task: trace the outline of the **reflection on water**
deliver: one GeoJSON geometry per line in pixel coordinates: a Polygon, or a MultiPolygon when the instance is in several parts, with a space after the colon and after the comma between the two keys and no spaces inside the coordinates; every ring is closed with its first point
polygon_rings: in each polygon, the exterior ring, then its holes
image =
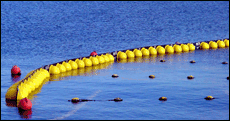
{"type": "Polygon", "coordinates": [[[61,73],[60,74],[50,75],[50,80],[48,81],[59,81],[64,79],[68,77],[75,76],[84,76],[97,75],[97,70],[110,68],[111,66],[114,62],[109,62],[105,63],[93,66],[81,68],[76,69],[61,73]]]}
{"type": "Polygon", "coordinates": [[[15,83],[19,81],[20,81],[21,75],[12,75],[11,78],[12,76],[11,80],[15,83]]]}
{"type": "Polygon", "coordinates": [[[26,119],[30,119],[32,114],[32,109],[27,110],[23,110],[19,108],[18,107],[18,112],[21,117],[22,118],[26,119]]]}
{"type": "Polygon", "coordinates": [[[117,59],[117,62],[120,63],[143,63],[156,62],[156,57],[162,57],[162,58],[166,55],[152,55],[148,56],[138,57],[123,59],[117,59]]]}

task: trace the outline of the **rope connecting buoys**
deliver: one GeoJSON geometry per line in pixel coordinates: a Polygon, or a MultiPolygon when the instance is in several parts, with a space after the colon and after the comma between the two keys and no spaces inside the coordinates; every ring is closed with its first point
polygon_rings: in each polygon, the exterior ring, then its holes
{"type": "Polygon", "coordinates": [[[208,96],[203,99],[210,100],[215,99],[215,98],[211,96],[208,96]]]}
{"type": "MultiPolygon", "coordinates": [[[[80,99],[76,97],[74,98],[70,99],[72,100],[67,100],[72,102],[75,103],[82,102],[95,101],[104,101],[102,100],[96,100],[84,99],[80,99]]],[[[124,100],[118,97],[110,100],[103,100],[106,101],[112,101],[119,102],[124,100]]]]}
{"type": "Polygon", "coordinates": [[[11,70],[11,74],[12,76],[15,75],[21,75],[21,71],[19,67],[16,65],[14,65],[11,70]]]}

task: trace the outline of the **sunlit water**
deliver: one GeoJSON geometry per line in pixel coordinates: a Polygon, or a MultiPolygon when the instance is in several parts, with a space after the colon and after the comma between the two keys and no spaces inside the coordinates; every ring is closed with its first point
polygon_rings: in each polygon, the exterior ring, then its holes
{"type": "Polygon", "coordinates": [[[43,2],[24,2],[20,1],[16,2],[9,2],[5,1],[1,3],[1,119],[6,120],[11,119],[15,120],[28,119],[61,119],[66,120],[70,119],[96,120],[119,119],[157,119],[170,120],[183,119],[187,120],[208,119],[229,119],[229,82],[226,78],[229,74],[229,64],[220,64],[224,61],[229,62],[229,48],[218,49],[214,50],[197,50],[192,52],[160,56],[153,56],[121,62],[108,63],[95,67],[72,71],[56,76],[52,76],[50,80],[40,88],[37,93],[31,99],[33,106],[31,112],[19,112],[17,107],[6,106],[5,95],[8,88],[17,81],[24,78],[27,73],[42,66],[74,58],[88,56],[91,52],[95,50],[99,53],[103,53],[153,45],[172,44],[178,41],[183,43],[213,40],[225,38],[229,38],[229,1],[219,2],[214,1],[208,2],[168,2],[149,1],[142,2],[130,1],[104,1],[100,2],[92,1],[51,2],[47,1],[43,2]],[[12,79],[10,75],[10,70],[15,63],[21,68],[22,74],[18,79],[12,79]],[[102,100],[97,101],[74,104],[67,100],[77,97],[86,99],[102,100]],[[122,102],[105,101],[117,97],[123,98],[122,102]],[[210,95],[218,99],[208,101],[203,98],[210,95]],[[163,95],[169,99],[163,102],[157,99],[163,95]],[[193,75],[195,78],[191,80],[186,79],[188,75],[193,75]],[[111,75],[116,73],[120,77],[112,79],[111,75]],[[154,74],[157,78],[151,79],[147,76],[154,74]],[[166,60],[164,63],[160,62],[160,58],[166,60]],[[192,60],[196,60],[194,64],[188,62],[192,60]],[[31,115],[26,116],[26,113],[31,115]]]}

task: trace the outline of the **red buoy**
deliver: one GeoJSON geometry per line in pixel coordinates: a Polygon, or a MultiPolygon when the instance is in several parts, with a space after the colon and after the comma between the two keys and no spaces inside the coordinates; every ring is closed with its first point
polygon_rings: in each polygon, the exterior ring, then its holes
{"type": "Polygon", "coordinates": [[[20,108],[24,110],[28,110],[32,108],[32,104],[30,100],[26,98],[22,98],[24,99],[21,99],[19,103],[18,108],[20,108]]]}
{"type": "Polygon", "coordinates": [[[16,65],[14,65],[11,70],[11,74],[14,75],[21,75],[21,71],[19,67],[16,65]]]}
{"type": "Polygon", "coordinates": [[[96,56],[97,55],[96,51],[94,51],[89,55],[92,56],[96,56]]]}

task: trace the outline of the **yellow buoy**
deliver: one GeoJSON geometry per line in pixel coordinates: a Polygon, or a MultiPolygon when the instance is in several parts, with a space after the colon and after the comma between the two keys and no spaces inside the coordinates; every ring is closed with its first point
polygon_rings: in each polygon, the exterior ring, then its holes
{"type": "Polygon", "coordinates": [[[186,44],[188,45],[189,49],[189,51],[194,51],[195,50],[195,46],[191,43],[186,44]]]}
{"type": "Polygon", "coordinates": [[[176,45],[176,43],[173,47],[175,52],[178,53],[182,52],[182,47],[180,45],[176,45]]]}
{"type": "Polygon", "coordinates": [[[188,45],[183,44],[181,47],[182,47],[182,51],[184,52],[188,52],[189,50],[189,49],[188,45]]]}
{"type": "Polygon", "coordinates": [[[59,74],[60,73],[60,69],[56,66],[51,65],[49,68],[49,73],[52,74],[59,74]]]}
{"type": "Polygon", "coordinates": [[[149,49],[150,54],[153,55],[157,55],[157,52],[155,48],[151,47],[149,49]]]}
{"type": "Polygon", "coordinates": [[[66,72],[66,69],[64,65],[62,64],[57,63],[59,64],[55,65],[59,68],[60,72],[66,72]]]}
{"type": "Polygon", "coordinates": [[[201,49],[209,49],[209,44],[205,42],[203,43],[202,41],[201,49]]]}
{"type": "Polygon", "coordinates": [[[116,56],[120,59],[126,59],[127,57],[126,53],[122,52],[118,52],[120,53],[116,56]]]}
{"type": "Polygon", "coordinates": [[[96,56],[99,61],[100,64],[105,63],[105,59],[104,58],[100,56],[96,56]]]}
{"type": "Polygon", "coordinates": [[[149,50],[148,50],[144,48],[142,48],[141,53],[142,51],[142,55],[147,56],[149,56],[149,50]]]}
{"type": "Polygon", "coordinates": [[[219,48],[224,48],[225,47],[225,43],[222,41],[218,41],[217,43],[219,48]]]}
{"type": "Polygon", "coordinates": [[[109,62],[110,60],[108,56],[106,55],[102,55],[104,54],[100,55],[105,59],[105,62],[109,62]]]}
{"type": "Polygon", "coordinates": [[[140,50],[136,49],[134,49],[133,52],[136,58],[137,57],[142,57],[142,52],[140,50]]]}
{"type": "Polygon", "coordinates": [[[70,64],[65,62],[65,61],[61,64],[65,66],[66,70],[67,71],[73,70],[72,69],[72,68],[70,64]]]}
{"type": "Polygon", "coordinates": [[[141,51],[145,49],[147,49],[143,47],[141,50],[141,51]]]}
{"type": "Polygon", "coordinates": [[[172,46],[166,45],[165,48],[166,53],[173,54],[174,52],[174,50],[172,46]]]}
{"type": "Polygon", "coordinates": [[[92,62],[92,65],[98,65],[99,63],[99,62],[98,58],[94,57],[91,56],[90,58],[92,62]]]}
{"type": "Polygon", "coordinates": [[[133,51],[135,56],[138,57],[142,57],[142,52],[140,50],[134,49],[134,51],[133,51]]]}
{"type": "Polygon", "coordinates": [[[72,69],[77,69],[78,67],[77,63],[71,60],[67,63],[69,63],[71,65],[72,69]]]}
{"type": "Polygon", "coordinates": [[[88,66],[92,66],[92,61],[90,59],[86,58],[84,60],[85,66],[90,67],[88,66]]]}
{"type": "Polygon", "coordinates": [[[109,54],[105,54],[109,57],[110,61],[114,61],[114,59],[113,55],[109,54]]]}
{"type": "Polygon", "coordinates": [[[156,47],[157,52],[159,48],[163,46],[161,46],[160,45],[156,47]]]}
{"type": "Polygon", "coordinates": [[[202,45],[206,42],[201,42],[200,47],[202,47],[202,45]]]}
{"type": "Polygon", "coordinates": [[[85,64],[83,60],[76,59],[75,61],[77,64],[79,69],[80,68],[84,68],[85,66],[85,64]]]}
{"type": "Polygon", "coordinates": [[[209,45],[211,49],[217,49],[218,47],[217,43],[215,42],[209,42],[209,45]]]}
{"type": "Polygon", "coordinates": [[[209,41],[208,45],[209,44],[210,45],[213,41],[209,41]]]}
{"type": "Polygon", "coordinates": [[[30,80],[32,79],[28,79],[27,85],[29,85],[31,89],[31,91],[34,91],[35,89],[35,87],[32,81],[30,80]]]}
{"type": "Polygon", "coordinates": [[[224,42],[226,47],[229,47],[229,40],[225,39],[224,42]]]}
{"type": "Polygon", "coordinates": [[[127,57],[130,58],[134,58],[135,56],[133,52],[129,50],[127,50],[126,53],[127,57]]]}
{"type": "Polygon", "coordinates": [[[157,47],[157,53],[162,55],[165,54],[165,49],[163,47],[159,47],[158,49],[157,47]]]}

